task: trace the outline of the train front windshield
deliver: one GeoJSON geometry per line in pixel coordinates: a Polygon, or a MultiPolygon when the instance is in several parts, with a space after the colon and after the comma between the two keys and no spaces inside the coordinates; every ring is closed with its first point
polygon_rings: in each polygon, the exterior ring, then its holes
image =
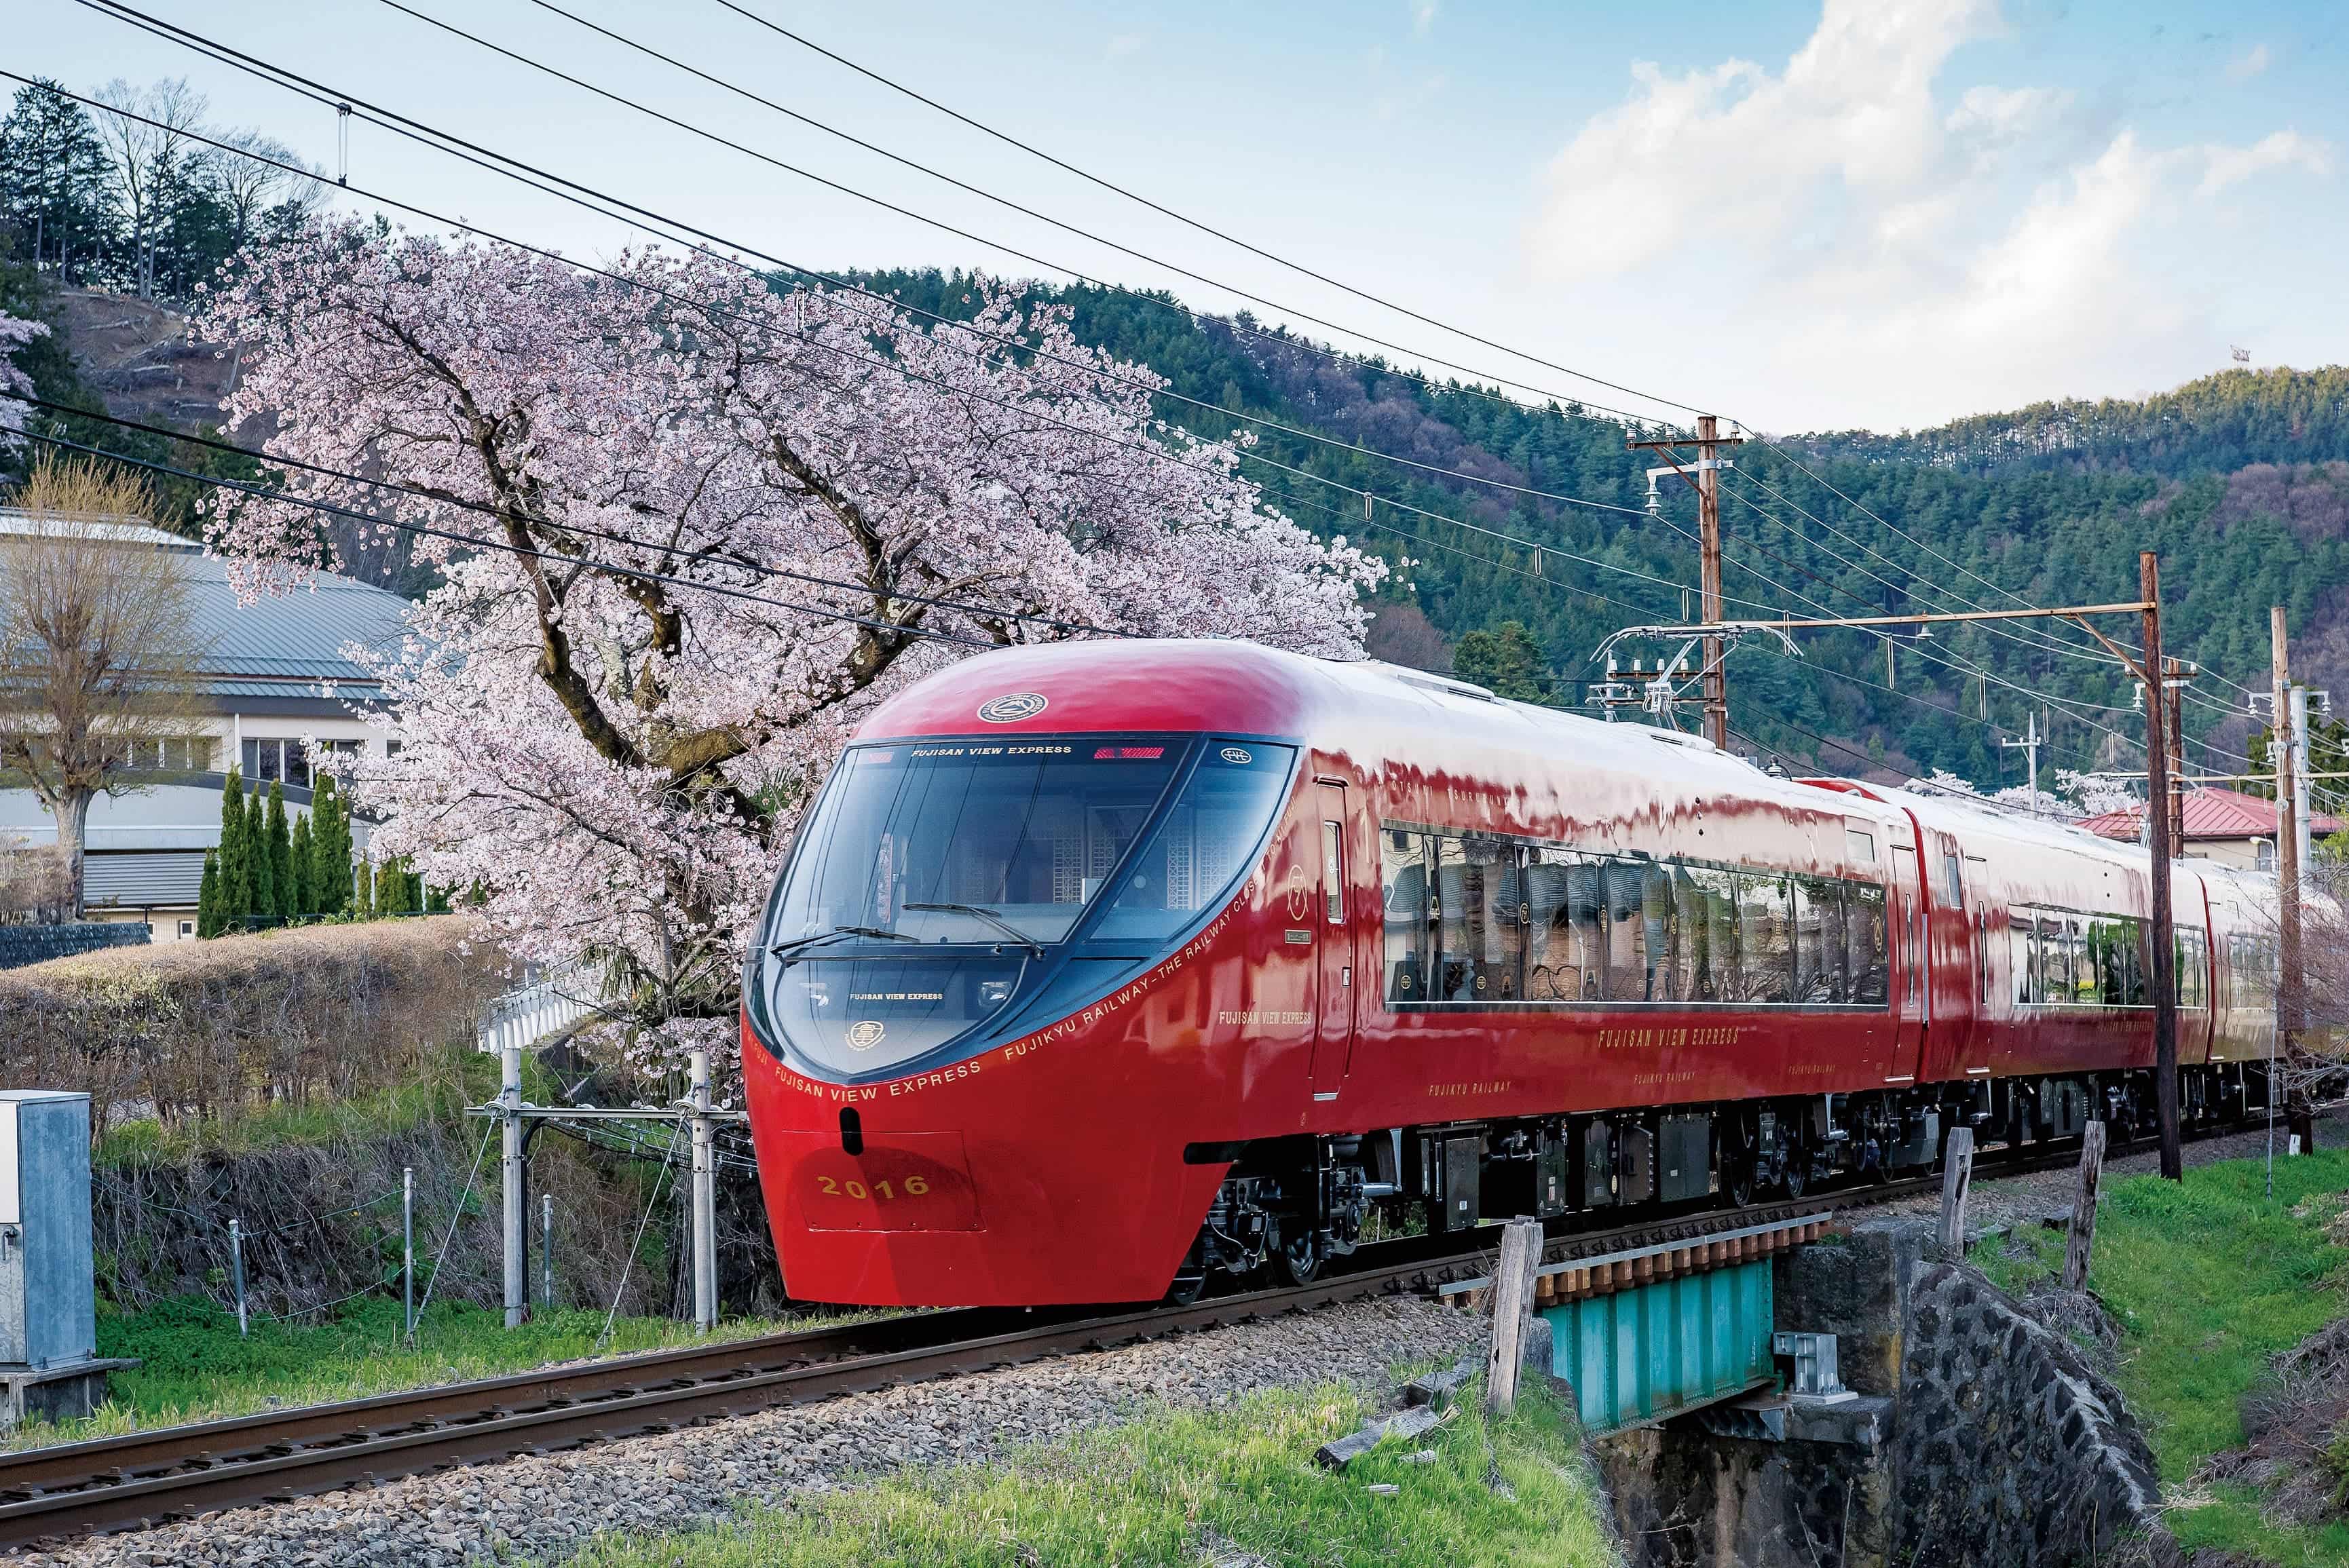
{"type": "Polygon", "coordinates": [[[1037,738],[996,742],[946,741],[852,748],[820,801],[763,934],[767,962],[752,965],[772,1025],[819,1065],[859,1076],[911,1060],[967,1034],[1002,1010],[1071,937],[1154,944],[1170,939],[1236,881],[1281,802],[1294,753],[1285,747],[1206,742],[1176,800],[1160,809],[1198,742],[1174,738],[1037,738]]]}

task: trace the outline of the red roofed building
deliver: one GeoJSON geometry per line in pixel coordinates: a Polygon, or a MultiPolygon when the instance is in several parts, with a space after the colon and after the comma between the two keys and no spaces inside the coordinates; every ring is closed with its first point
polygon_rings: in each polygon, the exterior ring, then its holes
{"type": "MultiPolygon", "coordinates": [[[[2266,871],[2273,870],[2277,812],[2274,802],[2230,789],[2199,787],[2184,796],[2185,840],[2182,853],[2189,858],[2206,858],[2229,866],[2266,871]]],[[[2099,836],[2129,842],[2142,841],[2142,805],[2090,818],[2080,825],[2099,836]]],[[[2310,824],[2313,836],[2322,838],[2340,830],[2342,820],[2317,812],[2310,824]]]]}

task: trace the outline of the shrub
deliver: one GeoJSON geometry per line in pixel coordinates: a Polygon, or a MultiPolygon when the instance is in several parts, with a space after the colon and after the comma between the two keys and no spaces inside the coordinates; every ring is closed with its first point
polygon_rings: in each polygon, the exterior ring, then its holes
{"type": "Polygon", "coordinates": [[[319,1096],[343,1099],[414,1080],[426,1053],[471,1033],[481,1006],[507,985],[507,963],[465,916],[311,926],[206,942],[106,950],[0,973],[0,1083],[88,1091],[99,1130],[126,1118],[152,1117],[169,1128],[186,1121],[229,1122],[257,1107],[305,1103],[319,1096]]]}

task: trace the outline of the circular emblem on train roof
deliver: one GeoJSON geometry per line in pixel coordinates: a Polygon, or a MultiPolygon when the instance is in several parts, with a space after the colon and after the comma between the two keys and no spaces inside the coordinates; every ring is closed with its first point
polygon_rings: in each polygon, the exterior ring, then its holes
{"type": "Polygon", "coordinates": [[[880,1043],[885,1032],[884,1024],[874,1020],[862,1020],[853,1024],[845,1033],[846,1043],[854,1049],[861,1051],[869,1049],[880,1043]]]}
{"type": "Polygon", "coordinates": [[[1245,748],[1235,746],[1227,746],[1220,749],[1219,755],[1222,760],[1228,764],[1243,766],[1253,762],[1252,754],[1245,748]]]}
{"type": "Polygon", "coordinates": [[[977,711],[980,720],[993,724],[1011,723],[1030,718],[1042,712],[1048,705],[1047,697],[1035,692],[1001,695],[980,706],[977,711]]]}

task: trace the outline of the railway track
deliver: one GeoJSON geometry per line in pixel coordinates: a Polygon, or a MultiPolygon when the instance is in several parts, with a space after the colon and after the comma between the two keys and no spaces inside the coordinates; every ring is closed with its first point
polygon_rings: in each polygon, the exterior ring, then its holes
{"type": "MultiPolygon", "coordinates": [[[[1364,1297],[1455,1285],[1482,1276],[1493,1253],[1450,1235],[1381,1241],[1358,1250],[1345,1271],[1309,1284],[1136,1310],[971,1308],[936,1311],[587,1363],[0,1455],[0,1552],[58,1538],[140,1528],[214,1511],[274,1502],[460,1466],[686,1427],[762,1410],[1308,1310],[1364,1297]]],[[[1936,1191],[1940,1178],[1929,1176],[1728,1209],[1695,1210],[1600,1230],[1555,1232],[1545,1243],[1546,1264],[1652,1245],[1693,1243],[1722,1232],[1813,1219],[1936,1191]]],[[[1975,1168],[1982,1181],[2064,1166],[2076,1159],[2076,1142],[2001,1159],[1993,1150],[1975,1168]]]]}

